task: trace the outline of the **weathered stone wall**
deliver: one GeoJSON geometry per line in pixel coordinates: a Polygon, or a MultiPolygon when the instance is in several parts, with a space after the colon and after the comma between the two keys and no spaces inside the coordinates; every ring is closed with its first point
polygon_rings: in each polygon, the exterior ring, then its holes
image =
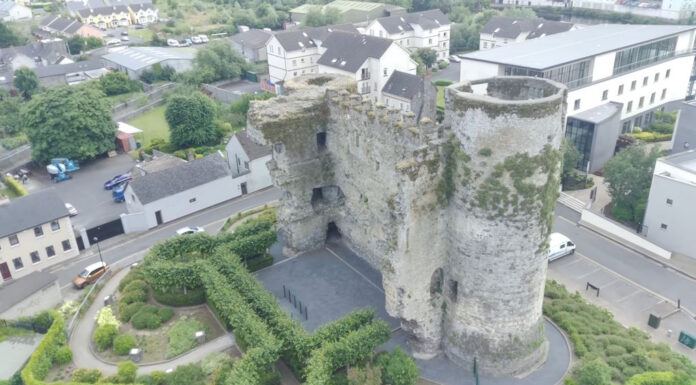
{"type": "Polygon", "coordinates": [[[258,142],[274,145],[273,160],[269,165],[274,183],[283,190],[278,216],[286,241],[286,252],[295,254],[323,246],[328,228],[336,227],[348,244],[382,273],[388,313],[402,320],[402,327],[411,335],[414,355],[429,359],[442,350],[458,363],[470,363],[476,356],[483,369],[495,373],[519,373],[544,359],[546,350],[541,309],[546,264],[543,253],[550,212],[546,199],[555,199],[564,104],[564,89],[555,83],[519,78],[507,83],[494,78],[489,86],[491,97],[449,88],[445,122],[437,126],[432,115],[421,118],[367,102],[355,94],[355,83],[338,75],[312,75],[294,79],[286,84],[289,95],[253,103],[249,111],[248,134],[258,142]]]}

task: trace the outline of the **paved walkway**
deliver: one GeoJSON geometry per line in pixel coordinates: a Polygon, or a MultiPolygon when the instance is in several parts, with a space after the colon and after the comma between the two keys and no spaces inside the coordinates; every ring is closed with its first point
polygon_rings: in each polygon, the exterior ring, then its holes
{"type": "MultiPolygon", "coordinates": [[[[95,320],[97,312],[103,307],[103,298],[115,292],[121,279],[128,273],[129,269],[124,268],[109,280],[100,291],[92,304],[74,330],[69,342],[69,346],[73,352],[73,361],[76,367],[100,369],[105,374],[116,374],[117,366],[100,360],[95,356],[90,347],[93,333],[96,325],[95,320]]],[[[177,366],[201,361],[211,353],[220,352],[235,346],[234,336],[230,333],[204,344],[173,360],[163,363],[145,364],[139,365],[138,374],[146,374],[155,371],[164,371],[177,366]]]]}

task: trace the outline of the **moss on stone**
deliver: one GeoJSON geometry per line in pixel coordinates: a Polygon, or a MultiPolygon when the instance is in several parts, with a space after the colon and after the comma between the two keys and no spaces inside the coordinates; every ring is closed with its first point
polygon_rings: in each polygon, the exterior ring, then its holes
{"type": "Polygon", "coordinates": [[[492,155],[492,151],[491,149],[486,147],[487,148],[481,148],[483,149],[479,150],[478,154],[485,157],[489,157],[492,155]]]}
{"type": "Polygon", "coordinates": [[[281,119],[265,121],[258,125],[259,129],[262,133],[266,141],[272,144],[282,143],[286,150],[296,154],[304,153],[305,149],[314,144],[315,140],[315,136],[317,132],[325,131],[329,113],[327,106],[323,104],[318,106],[314,105],[293,113],[281,119]]]}
{"type": "Polygon", "coordinates": [[[477,109],[481,110],[493,119],[503,115],[515,115],[521,118],[528,118],[537,119],[546,117],[553,114],[561,109],[563,100],[559,98],[546,101],[513,103],[507,104],[475,99],[471,98],[455,97],[453,104],[455,109],[462,111],[477,109]]]}

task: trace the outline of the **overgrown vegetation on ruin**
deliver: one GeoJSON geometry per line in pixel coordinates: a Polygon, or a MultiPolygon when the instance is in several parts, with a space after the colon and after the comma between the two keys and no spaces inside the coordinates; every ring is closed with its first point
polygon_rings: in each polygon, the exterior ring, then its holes
{"type": "Polygon", "coordinates": [[[651,342],[647,334],[635,328],[627,329],[614,320],[610,312],[588,303],[577,293],[570,294],[564,286],[554,281],[548,281],[546,285],[543,313],[550,318],[567,333],[572,343],[574,352],[580,361],[565,382],[566,385],[607,385],[614,383],[633,385],[646,385],[650,384],[671,385],[691,384],[696,377],[696,366],[686,357],[672,351],[669,346],[663,343],[657,344],[651,342]],[[649,373],[651,372],[670,372],[668,373],[649,373]]]}

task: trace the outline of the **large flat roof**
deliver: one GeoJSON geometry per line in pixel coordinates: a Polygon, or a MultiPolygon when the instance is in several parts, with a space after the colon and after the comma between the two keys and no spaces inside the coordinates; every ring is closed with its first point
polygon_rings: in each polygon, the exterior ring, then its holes
{"type": "Polygon", "coordinates": [[[189,48],[150,47],[130,47],[120,51],[109,53],[103,56],[104,59],[135,71],[147,67],[166,60],[193,60],[195,56],[195,49],[189,48]]]}
{"type": "Polygon", "coordinates": [[[676,166],[689,171],[696,174],[696,150],[691,150],[683,152],[668,156],[662,159],[667,163],[676,166]]]}
{"type": "Polygon", "coordinates": [[[674,25],[642,25],[602,24],[538,38],[493,49],[473,52],[461,56],[466,59],[516,66],[542,70],[609,52],[676,35],[682,32],[696,29],[696,26],[674,25]]]}

